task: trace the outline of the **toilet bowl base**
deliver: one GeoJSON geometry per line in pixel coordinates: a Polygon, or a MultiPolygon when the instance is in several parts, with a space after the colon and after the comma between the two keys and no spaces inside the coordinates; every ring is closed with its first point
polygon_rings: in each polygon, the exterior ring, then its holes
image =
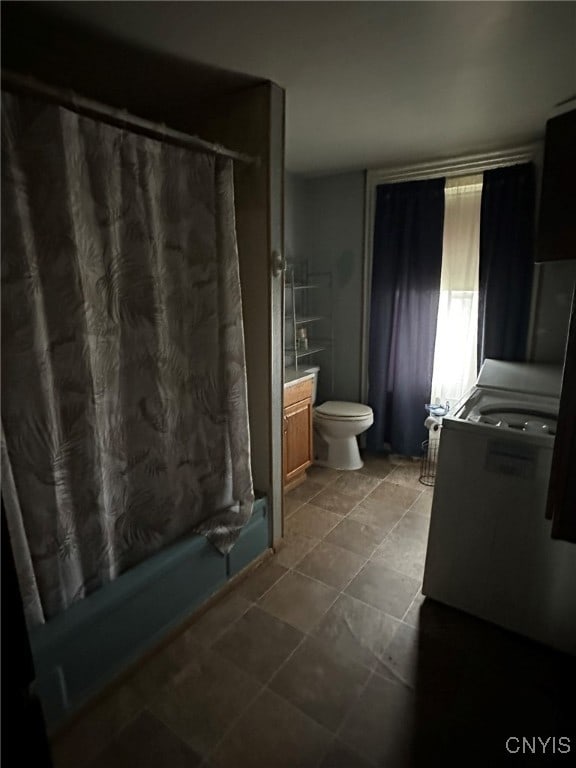
{"type": "Polygon", "coordinates": [[[344,438],[332,438],[325,440],[326,456],[322,459],[315,459],[314,464],[321,466],[338,470],[357,470],[362,468],[364,464],[360,456],[357,439],[355,436],[344,438]]]}

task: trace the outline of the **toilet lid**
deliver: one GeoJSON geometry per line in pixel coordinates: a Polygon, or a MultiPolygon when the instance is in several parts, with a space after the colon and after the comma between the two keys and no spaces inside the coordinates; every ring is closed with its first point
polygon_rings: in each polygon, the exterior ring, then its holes
{"type": "Polygon", "coordinates": [[[362,404],[342,401],[327,401],[316,408],[316,413],[322,416],[337,418],[360,418],[372,415],[372,409],[368,406],[362,404]]]}

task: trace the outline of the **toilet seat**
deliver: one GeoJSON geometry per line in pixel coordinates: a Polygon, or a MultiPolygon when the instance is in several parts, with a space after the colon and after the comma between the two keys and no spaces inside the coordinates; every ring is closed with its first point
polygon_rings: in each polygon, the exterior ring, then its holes
{"type": "Polygon", "coordinates": [[[373,415],[372,409],[368,406],[362,404],[342,401],[327,401],[314,409],[315,415],[323,420],[336,420],[340,421],[345,420],[355,421],[364,419],[373,415]]]}

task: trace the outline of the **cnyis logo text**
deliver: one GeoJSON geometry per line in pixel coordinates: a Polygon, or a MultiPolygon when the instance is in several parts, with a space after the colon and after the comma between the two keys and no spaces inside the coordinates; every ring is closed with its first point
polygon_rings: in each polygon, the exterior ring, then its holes
{"type": "Polygon", "coordinates": [[[553,736],[544,737],[536,736],[511,736],[507,738],[505,743],[506,751],[511,754],[543,756],[546,755],[568,755],[571,751],[571,741],[570,737],[564,736],[559,737],[553,736]]]}

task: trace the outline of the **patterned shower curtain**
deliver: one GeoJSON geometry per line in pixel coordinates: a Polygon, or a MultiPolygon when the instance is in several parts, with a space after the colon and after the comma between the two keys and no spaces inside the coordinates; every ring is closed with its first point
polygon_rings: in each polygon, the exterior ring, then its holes
{"type": "Polygon", "coordinates": [[[252,492],[245,361],[231,161],[152,140],[27,97],[3,95],[2,242],[2,491],[29,624],[42,623],[167,545],[190,533],[203,533],[223,554],[229,550],[252,513],[252,492]]]}

